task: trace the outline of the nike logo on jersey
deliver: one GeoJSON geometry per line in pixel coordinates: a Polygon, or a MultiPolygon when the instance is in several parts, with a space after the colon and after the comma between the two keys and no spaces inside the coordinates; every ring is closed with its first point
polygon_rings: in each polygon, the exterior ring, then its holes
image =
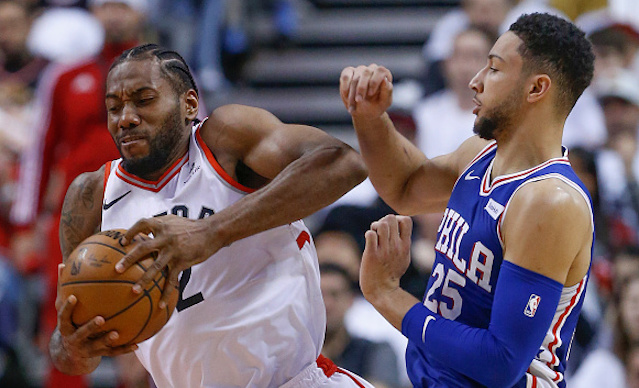
{"type": "Polygon", "coordinates": [[[479,176],[471,175],[474,171],[475,170],[471,170],[468,174],[465,175],[464,179],[467,180],[480,179],[480,177],[479,176]]]}
{"type": "Polygon", "coordinates": [[[426,329],[428,325],[431,320],[435,320],[435,317],[431,315],[427,317],[424,323],[422,333],[422,340],[425,344],[425,335],[426,329]]]}
{"type": "Polygon", "coordinates": [[[131,191],[128,191],[119,197],[108,203],[104,203],[103,206],[103,210],[107,210],[110,208],[122,199],[127,195],[131,193],[131,191]]]}

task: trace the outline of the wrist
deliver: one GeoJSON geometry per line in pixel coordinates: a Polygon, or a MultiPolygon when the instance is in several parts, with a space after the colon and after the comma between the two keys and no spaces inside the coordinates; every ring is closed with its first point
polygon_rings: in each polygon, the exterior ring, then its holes
{"type": "Polygon", "coordinates": [[[368,128],[374,125],[385,121],[390,119],[386,111],[384,111],[378,115],[371,115],[351,116],[356,128],[360,126],[368,128]]]}
{"type": "Polygon", "coordinates": [[[85,358],[72,354],[66,346],[61,334],[56,327],[51,337],[49,344],[49,349],[50,357],[56,369],[68,375],[78,375],[90,373],[97,368],[101,360],[100,356],[89,358],[85,358]]]}

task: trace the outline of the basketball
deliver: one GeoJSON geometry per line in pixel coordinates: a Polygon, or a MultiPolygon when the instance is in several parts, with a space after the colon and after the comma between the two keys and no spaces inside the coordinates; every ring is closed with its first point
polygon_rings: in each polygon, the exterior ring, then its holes
{"type": "Polygon", "coordinates": [[[155,279],[139,294],[133,292],[132,287],[142,276],[147,268],[152,265],[154,258],[150,256],[140,260],[121,274],[115,271],[115,265],[125,254],[133,249],[135,243],[150,238],[141,234],[135,237],[129,245],[123,247],[120,241],[126,231],[119,229],[100,232],[86,239],[78,245],[69,257],[59,279],[60,291],[64,299],[72,295],[78,298],[71,317],[73,325],[78,328],[98,315],[104,317],[105,322],[99,335],[115,330],[119,333],[119,338],[113,342],[113,346],[127,345],[142,342],[157,333],[168,321],[178,301],[178,292],[173,292],[173,296],[164,309],[160,309],[158,305],[167,275],[166,268],[156,275],[155,279]]]}

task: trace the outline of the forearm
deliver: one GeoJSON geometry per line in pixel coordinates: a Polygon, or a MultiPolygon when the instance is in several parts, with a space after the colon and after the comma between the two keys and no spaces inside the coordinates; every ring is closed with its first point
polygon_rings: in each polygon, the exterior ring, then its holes
{"type": "Polygon", "coordinates": [[[522,377],[540,348],[555,314],[562,289],[561,284],[551,279],[509,263],[503,262],[493,303],[490,324],[487,329],[473,327],[447,319],[430,311],[421,303],[414,305],[405,316],[402,325],[402,331],[412,343],[423,349],[426,355],[484,385],[492,387],[510,387],[522,377]],[[530,308],[533,295],[538,297],[538,304],[530,308]],[[499,365],[500,369],[495,369],[495,365],[499,365]]]}
{"type": "Polygon", "coordinates": [[[403,201],[406,193],[406,188],[412,175],[425,162],[425,156],[407,139],[397,132],[387,113],[377,118],[353,118],[353,124],[357,134],[360,150],[369,170],[369,178],[380,196],[395,210],[404,213],[401,209],[406,206],[403,201]]]}
{"type": "Polygon", "coordinates": [[[223,240],[228,244],[232,242],[272,228],[290,223],[311,215],[335,201],[366,178],[366,170],[360,156],[348,146],[317,149],[290,164],[283,170],[266,186],[246,196],[231,206],[219,212],[212,222],[217,224],[215,230],[224,232],[223,240]]]}
{"type": "Polygon", "coordinates": [[[101,361],[101,357],[85,358],[76,358],[69,354],[64,347],[61,335],[58,329],[56,328],[51,337],[49,344],[49,351],[51,359],[56,369],[68,375],[78,375],[87,374],[95,370],[101,361]]]}

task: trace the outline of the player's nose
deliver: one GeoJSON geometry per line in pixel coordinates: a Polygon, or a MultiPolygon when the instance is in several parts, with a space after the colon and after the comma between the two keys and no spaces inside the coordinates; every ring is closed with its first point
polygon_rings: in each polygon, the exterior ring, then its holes
{"type": "Polygon", "coordinates": [[[140,123],[140,118],[136,111],[134,107],[129,104],[125,104],[122,110],[120,115],[118,124],[120,128],[130,128],[138,126],[140,123]]]}
{"type": "Polygon", "coordinates": [[[476,73],[474,77],[469,81],[468,87],[477,93],[480,93],[483,89],[483,79],[482,81],[484,69],[481,69],[480,71],[476,73]]]}

